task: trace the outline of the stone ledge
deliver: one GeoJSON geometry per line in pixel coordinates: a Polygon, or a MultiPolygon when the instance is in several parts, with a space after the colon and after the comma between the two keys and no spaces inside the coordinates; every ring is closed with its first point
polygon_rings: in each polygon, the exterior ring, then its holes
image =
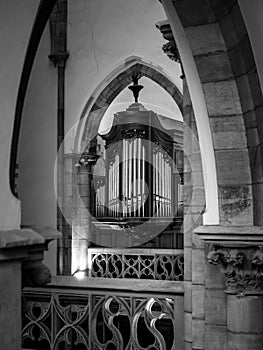
{"type": "Polygon", "coordinates": [[[45,241],[52,241],[50,240],[61,238],[62,234],[54,228],[46,226],[42,226],[28,225],[29,226],[24,226],[23,228],[32,230],[43,237],[45,241]]]}
{"type": "Polygon", "coordinates": [[[246,245],[256,245],[263,246],[263,226],[232,226],[210,225],[206,225],[208,226],[203,225],[196,228],[194,231],[195,234],[199,235],[200,239],[201,239],[208,243],[216,243],[224,245],[236,245],[241,246],[246,245]]]}
{"type": "Polygon", "coordinates": [[[73,289],[77,288],[79,293],[87,293],[87,289],[90,290],[94,289],[95,290],[125,290],[125,291],[129,290],[135,292],[141,292],[145,293],[150,292],[159,292],[162,290],[164,294],[183,295],[184,293],[184,282],[180,281],[151,280],[143,279],[144,280],[134,279],[118,279],[112,278],[112,279],[96,277],[85,277],[82,279],[77,279],[76,277],[68,276],[52,276],[51,283],[46,287],[50,289],[56,288],[69,289],[75,290],[73,289]]]}
{"type": "Polygon", "coordinates": [[[50,227],[42,226],[26,226],[19,229],[3,231],[0,231],[0,250],[6,249],[10,249],[30,247],[38,245],[48,244],[51,240],[56,239],[61,237],[61,233],[54,229],[50,227]]]}
{"type": "Polygon", "coordinates": [[[37,244],[41,244],[45,243],[45,240],[43,236],[36,232],[32,229],[26,228],[22,229],[20,229],[4,231],[0,231],[0,249],[17,248],[19,247],[30,246],[37,244]]]}
{"type": "Polygon", "coordinates": [[[61,237],[61,233],[54,229],[50,227],[40,226],[25,226],[20,229],[0,231],[0,249],[18,248],[21,247],[37,245],[47,243],[53,239],[57,239],[61,237]]]}
{"type": "Polygon", "coordinates": [[[49,242],[53,240],[61,237],[61,235],[58,231],[50,227],[34,226],[27,227],[23,227],[20,229],[0,231],[0,261],[5,260],[27,258],[33,254],[37,252],[43,255],[43,251],[47,249],[49,242]]]}

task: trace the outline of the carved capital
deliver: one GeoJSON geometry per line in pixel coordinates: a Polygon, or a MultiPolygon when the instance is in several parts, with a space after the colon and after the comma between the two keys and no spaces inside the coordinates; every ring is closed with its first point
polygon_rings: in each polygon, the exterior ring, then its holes
{"type": "Polygon", "coordinates": [[[68,52],[57,52],[57,53],[49,55],[48,57],[52,63],[53,63],[56,68],[56,66],[61,67],[65,67],[66,65],[67,60],[69,56],[68,52]]]}
{"type": "Polygon", "coordinates": [[[222,273],[224,274],[227,292],[242,294],[249,293],[263,293],[263,248],[258,246],[250,246],[238,247],[232,246],[212,245],[207,256],[208,262],[214,265],[220,265],[222,273]]]}

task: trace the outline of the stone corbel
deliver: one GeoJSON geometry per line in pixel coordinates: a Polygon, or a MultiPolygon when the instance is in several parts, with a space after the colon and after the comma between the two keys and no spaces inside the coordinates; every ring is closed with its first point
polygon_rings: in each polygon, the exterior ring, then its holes
{"type": "Polygon", "coordinates": [[[46,284],[50,281],[50,271],[42,262],[44,255],[44,250],[46,250],[50,241],[54,239],[60,238],[61,234],[54,229],[45,227],[39,227],[27,226],[20,229],[5,231],[0,231],[0,265],[4,262],[19,262],[22,273],[22,286],[38,286],[46,284]]]}
{"type": "Polygon", "coordinates": [[[184,78],[183,68],[178,49],[173,35],[171,27],[167,19],[156,23],[156,28],[159,29],[164,39],[168,41],[168,42],[163,45],[162,48],[163,52],[168,56],[168,58],[178,63],[180,63],[182,71],[183,74],[182,74],[181,78],[184,78]]]}
{"type": "Polygon", "coordinates": [[[51,282],[51,275],[50,271],[48,267],[42,263],[44,256],[44,251],[48,249],[48,245],[52,240],[56,239],[61,238],[61,234],[56,230],[48,227],[32,226],[25,228],[31,230],[41,237],[38,243],[33,244],[28,247],[27,252],[27,256],[22,259],[22,287],[33,287],[42,286],[50,282],[51,282]]]}
{"type": "Polygon", "coordinates": [[[164,53],[168,56],[168,58],[178,63],[182,62],[180,60],[180,58],[179,53],[175,42],[176,41],[172,40],[162,46],[162,49],[164,53]]]}
{"type": "Polygon", "coordinates": [[[259,226],[241,227],[225,226],[200,226],[193,231],[201,237],[207,244],[208,250],[207,259],[210,264],[219,265],[224,276],[226,287],[226,292],[229,293],[241,295],[252,294],[263,294],[263,227],[259,226]]]}

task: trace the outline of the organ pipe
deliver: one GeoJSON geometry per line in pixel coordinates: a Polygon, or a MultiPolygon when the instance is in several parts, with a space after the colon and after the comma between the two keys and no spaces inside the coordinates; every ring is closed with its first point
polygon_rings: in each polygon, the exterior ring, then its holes
{"type": "Polygon", "coordinates": [[[144,211],[145,205],[144,207],[145,199],[145,151],[144,142],[142,142],[142,193],[141,191],[142,199],[142,204],[143,202],[142,209],[142,215],[144,218],[144,211]]]}
{"type": "Polygon", "coordinates": [[[127,216],[127,195],[128,177],[128,172],[127,155],[127,140],[124,140],[124,159],[123,157],[125,172],[123,180],[124,182],[122,188],[123,186],[124,196],[124,208],[125,216],[127,216]]]}
{"type": "Polygon", "coordinates": [[[141,161],[142,149],[141,140],[142,139],[138,138],[138,180],[139,178],[138,185],[138,215],[141,216],[142,197],[142,193],[141,189],[142,183],[141,166],[141,161]]]}
{"type": "MultiPolygon", "coordinates": [[[[172,213],[172,203],[174,200],[174,194],[176,186],[172,185],[173,180],[172,173],[172,163],[165,152],[160,145],[153,146],[155,150],[149,149],[147,141],[142,137],[135,136],[127,138],[122,138],[119,148],[115,149],[113,154],[108,151],[107,155],[111,159],[105,163],[108,164],[108,179],[106,183],[107,188],[101,185],[97,190],[96,205],[96,216],[106,216],[104,208],[108,206],[109,210],[109,215],[115,217],[136,217],[134,216],[142,217],[155,215],[157,217],[169,217],[172,213]],[[152,166],[149,165],[147,154],[150,154],[152,161],[152,166]],[[151,198],[147,198],[151,192],[152,190],[151,198]],[[105,197],[106,192],[109,194],[105,197]]],[[[178,201],[181,190],[180,188],[176,200],[178,201]]]]}

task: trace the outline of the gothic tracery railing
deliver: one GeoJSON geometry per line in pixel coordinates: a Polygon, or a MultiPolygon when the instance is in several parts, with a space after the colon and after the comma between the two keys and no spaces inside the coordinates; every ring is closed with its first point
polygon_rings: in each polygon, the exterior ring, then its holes
{"type": "Polygon", "coordinates": [[[29,349],[62,350],[76,349],[113,350],[173,350],[182,348],[182,336],[183,298],[182,287],[179,282],[178,289],[174,288],[172,294],[128,292],[82,288],[71,288],[64,286],[63,289],[54,287],[26,289],[23,292],[23,323],[22,338],[23,348],[29,349]]]}
{"type": "Polygon", "coordinates": [[[125,278],[146,279],[175,281],[183,281],[184,262],[183,250],[179,249],[121,249],[99,248],[90,248],[88,251],[88,258],[90,269],[89,271],[90,277],[115,278],[125,278]]]}

